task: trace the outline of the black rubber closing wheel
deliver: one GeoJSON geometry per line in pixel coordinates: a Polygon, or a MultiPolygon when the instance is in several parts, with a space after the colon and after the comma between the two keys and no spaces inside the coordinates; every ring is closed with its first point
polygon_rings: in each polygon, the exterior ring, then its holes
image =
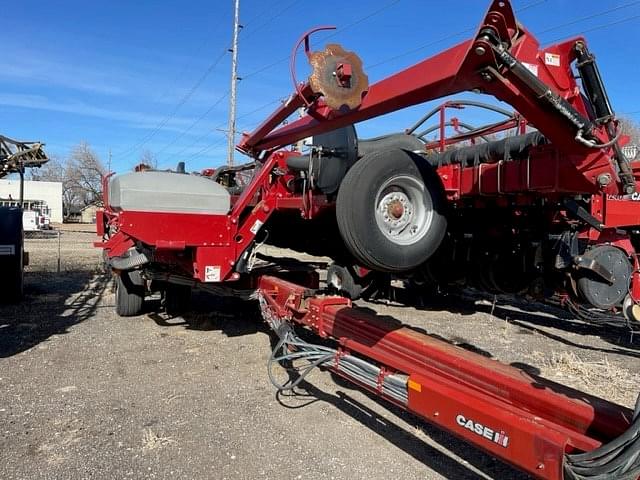
{"type": "Polygon", "coordinates": [[[599,245],[592,248],[583,254],[583,258],[597,262],[612,274],[612,285],[605,281],[593,272],[585,269],[577,281],[577,290],[583,299],[596,308],[607,309],[621,305],[629,290],[629,285],[633,267],[626,254],[623,250],[609,245],[599,245]]]}
{"type": "Polygon", "coordinates": [[[145,282],[139,270],[135,270],[128,272],[122,272],[116,276],[116,312],[119,316],[126,317],[138,315],[142,313],[145,293],[145,282]]]}
{"type": "Polygon", "coordinates": [[[360,264],[374,270],[386,272],[400,272],[413,269],[425,262],[437,249],[445,235],[447,223],[444,213],[445,201],[444,192],[439,177],[430,165],[420,156],[408,151],[396,149],[369,153],[355,163],[342,181],[336,203],[336,216],[340,232],[346,246],[360,264]]]}
{"type": "Polygon", "coordinates": [[[329,287],[337,291],[341,294],[353,300],[359,299],[364,288],[357,282],[355,274],[352,273],[349,268],[333,263],[327,268],[327,283],[329,287]]]}
{"type": "Polygon", "coordinates": [[[0,208],[0,303],[18,303],[23,297],[24,276],[23,272],[24,266],[24,238],[22,222],[22,212],[21,208],[12,207],[8,208],[0,208]]]}
{"type": "Polygon", "coordinates": [[[189,309],[191,298],[191,287],[184,285],[168,284],[164,293],[164,304],[166,313],[171,316],[180,315],[189,309]]]}

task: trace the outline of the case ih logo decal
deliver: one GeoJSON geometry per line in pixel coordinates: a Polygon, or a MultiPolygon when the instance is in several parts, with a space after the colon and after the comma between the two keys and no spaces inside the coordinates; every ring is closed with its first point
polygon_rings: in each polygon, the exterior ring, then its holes
{"type": "Polygon", "coordinates": [[[505,448],[509,445],[509,436],[503,431],[496,431],[490,428],[465,417],[461,414],[456,417],[456,421],[461,427],[465,428],[482,437],[505,448]]]}
{"type": "Polygon", "coordinates": [[[633,194],[627,195],[616,195],[608,194],[607,197],[608,200],[625,200],[640,201],[640,193],[638,192],[634,192],[633,194]]]}

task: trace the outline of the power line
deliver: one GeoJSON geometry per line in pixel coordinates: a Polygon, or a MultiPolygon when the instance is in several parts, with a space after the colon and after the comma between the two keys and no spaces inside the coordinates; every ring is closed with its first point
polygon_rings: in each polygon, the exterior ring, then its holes
{"type": "MultiPolygon", "coordinates": [[[[219,129],[224,127],[225,123],[223,122],[213,127],[197,138],[196,137],[195,141],[188,145],[178,152],[175,156],[180,156],[186,152],[189,149],[198,143],[213,132],[214,134],[219,129]]],[[[282,102],[279,99],[277,100],[271,101],[260,106],[253,110],[238,116],[237,119],[238,120],[248,117],[268,107],[282,102]]],[[[210,145],[204,148],[207,149],[210,145]]]]}
{"type": "Polygon", "coordinates": [[[252,17],[246,22],[243,23],[244,27],[246,27],[251,24],[257,19],[261,18],[265,15],[274,10],[275,6],[280,5],[278,4],[284,3],[285,0],[278,0],[280,1],[276,1],[270,5],[265,9],[259,12],[252,17]]]}
{"type": "Polygon", "coordinates": [[[184,130],[177,136],[160,150],[155,154],[159,155],[175,144],[175,143],[186,135],[196,125],[212,112],[229,94],[229,91],[227,91],[214,102],[206,111],[184,130]]]}
{"type": "Polygon", "coordinates": [[[634,16],[622,19],[617,21],[611,22],[568,35],[565,35],[548,41],[547,43],[551,43],[562,40],[568,38],[586,34],[594,31],[629,22],[640,18],[640,14],[634,16]]]}
{"type": "Polygon", "coordinates": [[[573,25],[577,23],[595,18],[635,5],[640,4],[640,1],[634,1],[619,6],[595,13],[581,17],[575,20],[559,25],[554,26],[542,31],[537,32],[537,35],[544,35],[544,34],[564,27],[573,25]]]}
{"type": "MultiPolygon", "coordinates": [[[[243,34],[243,41],[249,38],[266,26],[272,24],[275,19],[292,9],[295,5],[301,2],[303,0],[295,0],[291,2],[285,7],[270,17],[262,23],[252,29],[248,34],[243,34]]],[[[264,12],[265,13],[272,11],[273,7],[271,8],[264,12]]],[[[276,6],[280,2],[276,2],[276,6]]]]}
{"type": "MultiPolygon", "coordinates": [[[[176,114],[181,107],[189,101],[189,100],[211,73],[227,52],[223,51],[221,55],[211,64],[190,90],[182,98],[169,114],[150,132],[146,135],[137,143],[119,153],[119,155],[126,155],[142,147],[155,137],[155,136],[176,114]]],[[[163,151],[174,144],[180,138],[181,138],[206,116],[228,93],[216,101],[214,105],[196,120],[171,142],[164,147],[161,151],[163,151]]],[[[283,9],[271,17],[266,21],[250,32],[251,35],[270,23],[270,22],[290,9],[302,0],[296,0],[290,3],[283,9]]],[[[183,74],[187,69],[188,65],[182,69],[183,74]]],[[[202,49],[204,42],[198,50],[202,49]]],[[[270,11],[273,7],[265,11],[270,11]]],[[[278,4],[283,2],[275,2],[278,4]]]]}
{"type": "Polygon", "coordinates": [[[118,155],[123,156],[143,147],[175,116],[179,110],[193,95],[215,68],[228,51],[224,50],[210,65],[194,84],[189,91],[187,91],[166,117],[149,133],[138,143],[133,146],[118,153],[118,155]]]}
{"type": "MultiPolygon", "coordinates": [[[[223,141],[221,140],[204,147],[200,150],[194,154],[193,154],[188,158],[196,158],[209,151],[215,147],[222,145],[223,141]]],[[[282,103],[282,100],[276,100],[263,105],[252,111],[242,115],[238,117],[238,119],[245,118],[263,109],[276,103],[282,103]]],[[[263,121],[262,120],[258,122],[246,127],[241,128],[240,131],[250,131],[263,121]]],[[[213,128],[216,129],[216,127],[213,128]]]]}
{"type": "Polygon", "coordinates": [[[539,0],[526,5],[515,10],[516,13],[521,13],[532,8],[537,6],[543,3],[546,3],[547,0],[539,0]]]}
{"type": "Polygon", "coordinates": [[[474,32],[475,28],[470,28],[465,30],[450,34],[437,40],[429,42],[412,49],[385,59],[376,63],[372,65],[367,66],[368,71],[372,69],[377,67],[420,51],[443,42],[457,37],[466,33],[474,32]]]}
{"type": "Polygon", "coordinates": [[[210,145],[203,148],[194,154],[189,157],[191,159],[197,158],[203,154],[209,151],[215,147],[217,146],[221,146],[225,143],[226,139],[224,137],[223,139],[210,145]]]}
{"type": "MultiPolygon", "coordinates": [[[[377,15],[400,2],[402,0],[393,0],[370,13],[361,17],[350,23],[338,29],[321,40],[325,40],[334,36],[377,15]]],[[[243,76],[243,80],[246,80],[255,76],[273,67],[289,60],[290,56],[288,55],[275,61],[272,63],[263,66],[243,76]]]]}
{"type": "MultiPolygon", "coordinates": [[[[465,34],[474,32],[477,28],[473,27],[455,33],[449,34],[437,40],[431,41],[406,51],[383,60],[371,65],[367,66],[367,71],[372,69],[420,51],[427,48],[434,46],[445,41],[450,40],[465,34]]],[[[520,13],[529,9],[533,8],[546,2],[548,0],[537,0],[526,5],[515,11],[520,13]]]]}

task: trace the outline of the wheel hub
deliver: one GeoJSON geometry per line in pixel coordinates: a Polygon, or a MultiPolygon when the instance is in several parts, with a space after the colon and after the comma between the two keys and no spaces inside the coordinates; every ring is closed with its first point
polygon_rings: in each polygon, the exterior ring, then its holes
{"type": "Polygon", "coordinates": [[[430,199],[426,193],[423,186],[417,179],[405,175],[388,180],[381,188],[377,196],[376,211],[376,221],[381,231],[387,238],[400,245],[408,245],[416,242],[426,233],[431,222],[432,214],[432,207],[430,199]]]}
{"type": "Polygon", "coordinates": [[[388,213],[393,219],[397,219],[401,218],[404,213],[404,207],[402,203],[402,202],[394,200],[388,207],[388,213]]]}
{"type": "Polygon", "coordinates": [[[413,215],[413,206],[407,196],[401,192],[391,192],[384,196],[379,203],[379,209],[386,230],[391,234],[397,233],[405,228],[411,222],[413,215]]]}

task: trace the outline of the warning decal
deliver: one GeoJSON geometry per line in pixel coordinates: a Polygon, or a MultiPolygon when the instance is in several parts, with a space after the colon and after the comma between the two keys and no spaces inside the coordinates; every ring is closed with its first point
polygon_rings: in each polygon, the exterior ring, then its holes
{"type": "Polygon", "coordinates": [[[560,66],[561,64],[560,59],[560,55],[551,53],[545,53],[545,64],[549,66],[561,67],[560,66]]]}
{"type": "Polygon", "coordinates": [[[221,269],[220,266],[212,266],[208,265],[206,266],[205,267],[205,282],[219,282],[220,280],[220,273],[221,269]]]}

